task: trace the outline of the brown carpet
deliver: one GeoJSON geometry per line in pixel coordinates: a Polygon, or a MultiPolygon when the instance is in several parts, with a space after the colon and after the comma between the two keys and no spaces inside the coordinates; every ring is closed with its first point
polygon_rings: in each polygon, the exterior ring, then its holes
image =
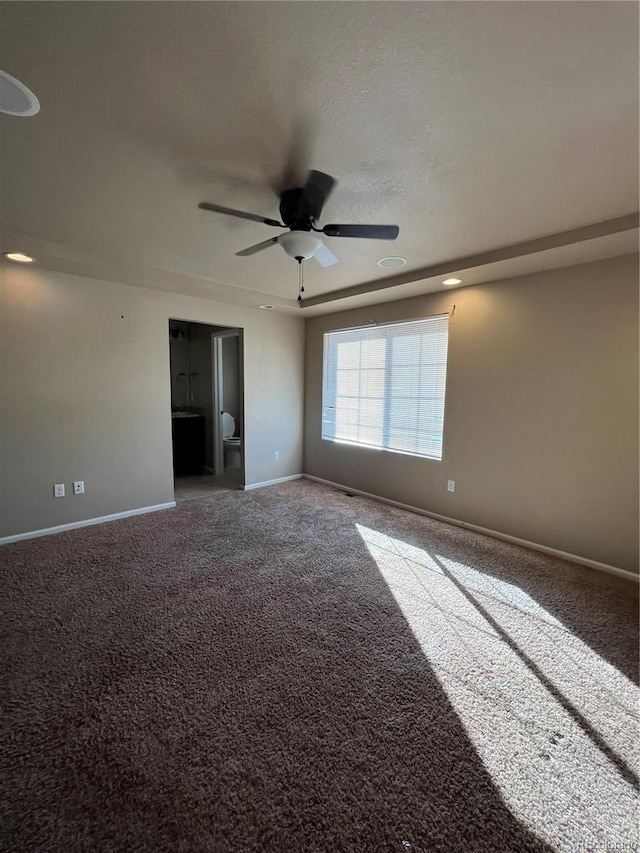
{"type": "Polygon", "coordinates": [[[0,849],[10,851],[406,851],[414,852],[635,850],[637,842],[637,585],[312,483],[301,481],[254,491],[222,494],[162,512],[2,547],[3,653],[0,849]]]}

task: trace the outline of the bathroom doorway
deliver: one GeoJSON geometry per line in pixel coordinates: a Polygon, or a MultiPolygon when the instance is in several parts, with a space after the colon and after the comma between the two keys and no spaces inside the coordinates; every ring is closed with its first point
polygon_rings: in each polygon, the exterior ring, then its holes
{"type": "Polygon", "coordinates": [[[180,502],[240,488],[244,485],[244,443],[243,342],[242,329],[169,319],[172,444],[175,500],[180,502]]]}

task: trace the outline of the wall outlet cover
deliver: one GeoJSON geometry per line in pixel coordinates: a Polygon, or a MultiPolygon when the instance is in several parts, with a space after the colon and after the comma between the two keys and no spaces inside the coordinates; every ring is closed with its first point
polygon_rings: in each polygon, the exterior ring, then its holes
{"type": "Polygon", "coordinates": [[[65,495],[65,485],[63,484],[55,484],[54,487],[54,497],[64,497],[65,495]]]}
{"type": "Polygon", "coordinates": [[[453,480],[448,480],[447,483],[447,489],[450,493],[455,491],[455,481],[453,480]]]}
{"type": "Polygon", "coordinates": [[[85,489],[84,486],[84,481],[73,481],[73,489],[74,495],[84,494],[85,489]]]}

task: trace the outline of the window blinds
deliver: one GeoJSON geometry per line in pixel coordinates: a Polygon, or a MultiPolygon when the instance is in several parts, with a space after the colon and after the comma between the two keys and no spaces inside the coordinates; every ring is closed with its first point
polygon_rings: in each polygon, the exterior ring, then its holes
{"type": "Polygon", "coordinates": [[[445,315],[413,321],[329,332],[324,335],[322,421],[322,438],[348,442],[430,458],[442,459],[442,450],[449,316],[445,315]]]}

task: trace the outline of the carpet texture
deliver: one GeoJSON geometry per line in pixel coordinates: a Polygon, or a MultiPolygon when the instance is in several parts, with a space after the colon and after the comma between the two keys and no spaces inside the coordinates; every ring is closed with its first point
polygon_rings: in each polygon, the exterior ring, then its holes
{"type": "Polygon", "coordinates": [[[164,511],[0,548],[2,584],[2,749],[0,755],[0,850],[11,851],[404,851],[416,852],[637,850],[638,696],[637,585],[313,483],[300,481],[253,491],[222,494],[164,511]]]}

